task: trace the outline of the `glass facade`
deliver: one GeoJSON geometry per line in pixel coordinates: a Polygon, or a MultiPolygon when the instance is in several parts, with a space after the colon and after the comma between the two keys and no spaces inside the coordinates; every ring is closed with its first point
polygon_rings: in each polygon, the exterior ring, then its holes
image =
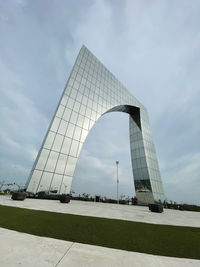
{"type": "Polygon", "coordinates": [[[27,184],[27,191],[34,193],[42,191],[52,191],[58,194],[69,193],[76,164],[83,144],[90,130],[99,117],[109,112],[121,111],[129,114],[130,145],[135,189],[139,201],[146,203],[151,203],[159,200],[163,202],[165,198],[157,159],[148,118],[147,110],[124,86],[107,68],[84,46],[80,50],[77,58],[57,108],[32,169],[27,184]]]}

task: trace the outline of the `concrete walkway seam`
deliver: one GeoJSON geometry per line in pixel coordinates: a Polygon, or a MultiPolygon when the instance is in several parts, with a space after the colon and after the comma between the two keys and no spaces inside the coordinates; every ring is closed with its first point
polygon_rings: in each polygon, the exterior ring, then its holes
{"type": "Polygon", "coordinates": [[[60,260],[59,260],[55,266],[56,267],[57,267],[62,260],[67,254],[72,247],[75,243],[73,242],[67,250],[63,255],[60,260]]]}

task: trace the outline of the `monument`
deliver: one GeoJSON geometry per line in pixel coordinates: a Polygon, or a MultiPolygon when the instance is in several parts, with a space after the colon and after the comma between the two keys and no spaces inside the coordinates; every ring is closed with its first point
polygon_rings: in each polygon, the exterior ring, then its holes
{"type": "Polygon", "coordinates": [[[78,55],[67,83],[45,137],[30,174],[27,184],[27,192],[37,193],[41,191],[53,192],[57,194],[65,194],[70,192],[73,176],[77,161],[79,155],[84,142],[90,130],[98,119],[103,115],[110,112],[124,112],[129,114],[130,147],[131,151],[132,166],[136,195],[139,201],[145,203],[152,203],[156,201],[164,202],[165,198],[156,154],[148,117],[147,110],[103,64],[83,45],[78,55]]]}

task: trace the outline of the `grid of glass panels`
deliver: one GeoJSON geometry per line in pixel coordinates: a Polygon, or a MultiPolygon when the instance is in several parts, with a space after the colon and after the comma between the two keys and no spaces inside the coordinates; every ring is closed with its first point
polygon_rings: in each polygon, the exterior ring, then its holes
{"type": "Polygon", "coordinates": [[[73,68],[53,118],[35,162],[29,177],[27,191],[35,193],[42,191],[55,192],[59,194],[64,193],[69,193],[76,164],[79,155],[83,144],[90,130],[99,117],[108,112],[117,111],[127,112],[130,116],[130,142],[132,162],[136,193],[141,198],[139,193],[150,193],[152,199],[162,201],[165,199],[156,155],[150,128],[146,109],[116,78],[84,45],[80,51],[73,68]],[[126,106],[139,107],[140,128],[136,122],[133,115],[126,106]]]}

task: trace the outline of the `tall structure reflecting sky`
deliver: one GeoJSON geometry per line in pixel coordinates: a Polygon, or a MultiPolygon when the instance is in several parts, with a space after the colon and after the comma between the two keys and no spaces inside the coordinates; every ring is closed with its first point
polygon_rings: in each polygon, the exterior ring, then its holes
{"type": "Polygon", "coordinates": [[[99,117],[108,112],[121,111],[129,114],[130,146],[131,151],[132,165],[136,194],[139,200],[146,203],[165,200],[161,178],[147,113],[146,109],[116,78],[110,71],[106,69],[100,61],[83,45],[80,51],[57,108],[32,169],[27,184],[27,191],[35,193],[42,191],[53,191],[58,194],[69,193],[76,164],[83,144],[90,130],[99,117]]]}

